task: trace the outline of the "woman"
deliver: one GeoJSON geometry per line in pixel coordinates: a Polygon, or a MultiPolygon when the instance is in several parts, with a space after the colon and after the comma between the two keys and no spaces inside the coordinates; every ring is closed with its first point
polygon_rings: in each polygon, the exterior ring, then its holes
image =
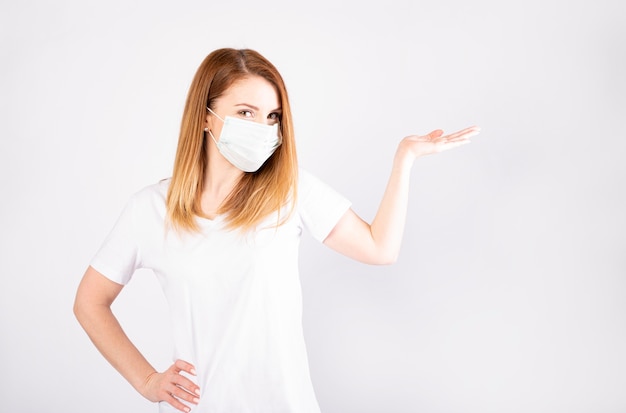
{"type": "Polygon", "coordinates": [[[390,178],[379,209],[371,225],[355,215],[346,199],[305,171],[298,169],[289,100],[282,78],[274,66],[253,50],[219,49],[208,55],[197,71],[187,96],[172,177],[135,193],[88,268],[78,288],[74,309],[77,318],[101,353],[145,398],[159,403],[161,412],[183,411],[206,412],[319,412],[309,374],[301,323],[301,296],[297,261],[299,238],[303,227],[327,246],[358,261],[373,264],[393,263],[399,251],[405,219],[411,166],[417,157],[460,146],[479,131],[475,126],[444,137],[439,129],[426,136],[404,137],[397,149],[390,178]],[[175,362],[165,372],[157,372],[127,337],[111,311],[111,305],[137,268],[151,268],[162,285],[174,319],[175,362]]]}

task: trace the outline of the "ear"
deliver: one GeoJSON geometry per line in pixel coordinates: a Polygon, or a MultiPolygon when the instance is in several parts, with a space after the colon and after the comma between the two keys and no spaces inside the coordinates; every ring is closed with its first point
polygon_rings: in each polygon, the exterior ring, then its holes
{"type": "Polygon", "coordinates": [[[211,113],[207,111],[203,127],[206,129],[208,128],[210,131],[212,128],[213,116],[211,116],[211,113]]]}

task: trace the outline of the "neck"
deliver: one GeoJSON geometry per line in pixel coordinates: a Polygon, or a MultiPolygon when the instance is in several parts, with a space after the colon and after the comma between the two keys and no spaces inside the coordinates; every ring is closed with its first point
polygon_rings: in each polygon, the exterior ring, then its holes
{"type": "Polygon", "coordinates": [[[204,214],[211,218],[215,217],[218,210],[223,202],[228,196],[244,173],[235,167],[222,156],[214,145],[209,145],[207,152],[208,163],[204,178],[204,182],[201,203],[201,207],[204,214]]]}

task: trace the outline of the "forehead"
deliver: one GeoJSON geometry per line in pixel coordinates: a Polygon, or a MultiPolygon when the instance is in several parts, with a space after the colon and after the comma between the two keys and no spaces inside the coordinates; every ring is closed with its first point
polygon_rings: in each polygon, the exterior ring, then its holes
{"type": "Polygon", "coordinates": [[[259,76],[251,76],[241,79],[232,84],[219,99],[217,105],[235,105],[244,103],[270,110],[280,107],[280,101],[277,91],[271,83],[265,79],[259,76]]]}

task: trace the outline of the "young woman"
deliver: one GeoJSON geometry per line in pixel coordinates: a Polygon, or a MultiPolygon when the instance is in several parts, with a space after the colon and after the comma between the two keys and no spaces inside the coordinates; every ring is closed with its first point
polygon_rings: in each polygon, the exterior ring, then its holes
{"type": "Polygon", "coordinates": [[[197,71],[187,96],[172,177],[147,187],[133,196],[87,270],[77,290],[74,311],[79,321],[99,351],[145,398],[159,403],[160,411],[229,412],[320,412],[310,379],[301,323],[301,294],[297,261],[300,234],[304,228],[325,245],[349,257],[372,265],[393,263],[399,251],[405,219],[411,166],[417,157],[457,147],[479,132],[474,126],[446,136],[439,129],[425,136],[408,136],[400,142],[393,163],[392,172],[378,212],[370,225],[353,212],[347,199],[305,171],[298,168],[290,107],[286,88],[276,68],[255,50],[219,49],[208,55],[197,71]],[[110,309],[111,305],[137,268],[152,268],[164,290],[174,321],[175,362],[165,371],[158,373],[129,340],[110,309]]]}

